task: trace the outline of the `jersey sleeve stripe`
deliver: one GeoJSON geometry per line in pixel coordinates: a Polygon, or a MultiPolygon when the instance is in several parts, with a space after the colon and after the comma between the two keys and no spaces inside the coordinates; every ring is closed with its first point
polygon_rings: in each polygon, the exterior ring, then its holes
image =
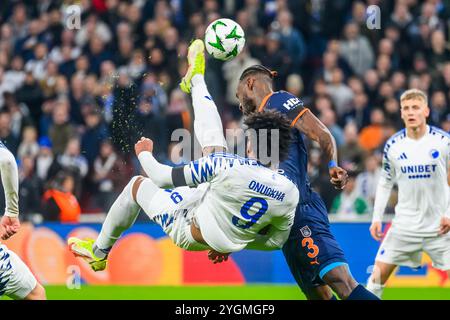
{"type": "Polygon", "coordinates": [[[264,97],[258,109],[258,112],[262,112],[263,111],[268,100],[273,94],[273,92],[270,93],[264,97]]]}
{"type": "Polygon", "coordinates": [[[293,127],[300,118],[308,111],[309,111],[309,108],[304,108],[304,109],[299,112],[299,113],[291,123],[291,127],[293,127]]]}
{"type": "Polygon", "coordinates": [[[430,126],[430,133],[435,132],[440,134],[445,137],[450,138],[450,133],[447,132],[441,129],[434,126],[430,126]]]}

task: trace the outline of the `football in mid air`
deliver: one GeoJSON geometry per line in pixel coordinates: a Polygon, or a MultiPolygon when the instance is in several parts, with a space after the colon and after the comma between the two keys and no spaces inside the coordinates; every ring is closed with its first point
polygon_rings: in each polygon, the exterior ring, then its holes
{"type": "Polygon", "coordinates": [[[242,27],[237,23],[230,19],[222,18],[214,21],[207,27],[205,34],[205,44],[207,52],[215,58],[224,61],[229,60],[237,56],[242,50],[245,44],[245,36],[242,27]]]}

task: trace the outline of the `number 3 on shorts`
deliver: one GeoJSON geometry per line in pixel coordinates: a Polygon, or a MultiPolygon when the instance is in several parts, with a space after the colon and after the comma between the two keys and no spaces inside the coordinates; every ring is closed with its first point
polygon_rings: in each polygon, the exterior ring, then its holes
{"type": "Polygon", "coordinates": [[[314,244],[314,240],[310,237],[309,237],[302,239],[302,248],[307,247],[308,250],[313,250],[309,252],[308,252],[307,256],[312,259],[313,259],[318,255],[319,251],[319,250],[318,246],[314,244]]]}

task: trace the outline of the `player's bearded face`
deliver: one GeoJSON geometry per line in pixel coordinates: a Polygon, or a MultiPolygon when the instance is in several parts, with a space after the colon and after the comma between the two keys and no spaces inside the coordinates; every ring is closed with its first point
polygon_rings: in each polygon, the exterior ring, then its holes
{"type": "Polygon", "coordinates": [[[253,100],[249,98],[245,93],[242,98],[241,107],[241,111],[242,111],[244,115],[249,115],[254,112],[256,111],[256,105],[253,100]]]}
{"type": "Polygon", "coordinates": [[[239,107],[240,111],[245,115],[249,115],[254,112],[255,112],[257,108],[255,103],[254,102],[249,96],[247,91],[248,89],[243,81],[241,81],[238,86],[236,94],[237,99],[238,99],[240,104],[239,107]]]}

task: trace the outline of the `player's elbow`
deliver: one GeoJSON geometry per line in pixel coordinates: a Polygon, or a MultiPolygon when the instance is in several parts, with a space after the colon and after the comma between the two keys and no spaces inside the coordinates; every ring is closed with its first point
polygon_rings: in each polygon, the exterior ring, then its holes
{"type": "Polygon", "coordinates": [[[4,148],[0,148],[0,166],[2,169],[3,170],[11,170],[15,167],[17,166],[16,163],[15,159],[12,153],[6,149],[4,148]]]}

